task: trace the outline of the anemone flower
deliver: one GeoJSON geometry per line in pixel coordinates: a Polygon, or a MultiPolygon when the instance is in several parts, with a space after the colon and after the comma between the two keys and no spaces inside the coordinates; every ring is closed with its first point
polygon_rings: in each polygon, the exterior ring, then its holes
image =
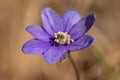
{"type": "Polygon", "coordinates": [[[65,12],[62,16],[60,16],[57,14],[50,8],[44,8],[42,11],[41,15],[42,21],[42,25],[43,23],[44,28],[39,27],[41,26],[35,25],[31,25],[26,28],[26,31],[33,35],[34,37],[34,38],[28,41],[23,45],[22,50],[25,54],[33,54],[44,55],[44,58],[47,63],[52,64],[53,64],[62,60],[68,55],[70,51],[72,51],[81,50],[89,46],[94,43],[94,41],[93,37],[90,36],[85,34],[92,26],[96,19],[95,14],[90,14],[87,16],[82,18],[78,12],[74,10],[70,10],[65,12]]]}

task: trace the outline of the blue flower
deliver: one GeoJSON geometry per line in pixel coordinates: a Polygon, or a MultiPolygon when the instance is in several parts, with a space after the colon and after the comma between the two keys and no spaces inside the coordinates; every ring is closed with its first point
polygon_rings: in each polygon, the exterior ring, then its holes
{"type": "Polygon", "coordinates": [[[44,8],[41,14],[42,21],[44,28],[42,28],[39,26],[35,25],[31,25],[26,28],[26,32],[27,31],[32,34],[35,38],[30,40],[23,45],[22,50],[24,53],[29,54],[36,54],[40,55],[40,54],[44,55],[44,58],[47,63],[52,64],[56,63],[56,62],[60,61],[66,57],[69,51],[71,51],[80,50],[85,48],[91,45],[94,41],[93,37],[89,36],[90,35],[85,35],[85,34],[92,26],[96,19],[95,14],[90,14],[87,16],[83,18],[80,16],[78,12],[74,10],[70,10],[66,12],[61,16],[59,16],[50,8],[44,8]]]}

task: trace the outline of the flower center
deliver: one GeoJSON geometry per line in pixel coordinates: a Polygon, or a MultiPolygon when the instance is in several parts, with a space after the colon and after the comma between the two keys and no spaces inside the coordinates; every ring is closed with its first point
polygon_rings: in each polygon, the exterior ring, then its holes
{"type": "Polygon", "coordinates": [[[69,43],[74,42],[74,40],[69,37],[71,36],[66,33],[68,32],[58,32],[54,34],[55,39],[54,42],[56,42],[58,44],[71,44],[69,43]]]}

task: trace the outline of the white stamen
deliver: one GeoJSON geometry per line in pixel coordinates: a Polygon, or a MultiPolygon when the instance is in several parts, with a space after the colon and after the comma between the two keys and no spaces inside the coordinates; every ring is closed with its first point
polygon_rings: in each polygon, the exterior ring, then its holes
{"type": "Polygon", "coordinates": [[[74,42],[74,40],[69,37],[71,36],[66,33],[68,32],[58,32],[54,34],[55,39],[54,42],[56,42],[58,44],[71,44],[69,43],[74,42]]]}

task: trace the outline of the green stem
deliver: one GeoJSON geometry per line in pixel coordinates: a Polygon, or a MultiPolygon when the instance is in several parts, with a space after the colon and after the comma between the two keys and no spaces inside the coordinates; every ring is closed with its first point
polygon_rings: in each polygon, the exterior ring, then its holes
{"type": "Polygon", "coordinates": [[[73,59],[70,55],[69,53],[68,56],[68,57],[74,69],[76,77],[76,80],[80,80],[79,77],[79,73],[77,69],[77,67],[73,59]]]}

